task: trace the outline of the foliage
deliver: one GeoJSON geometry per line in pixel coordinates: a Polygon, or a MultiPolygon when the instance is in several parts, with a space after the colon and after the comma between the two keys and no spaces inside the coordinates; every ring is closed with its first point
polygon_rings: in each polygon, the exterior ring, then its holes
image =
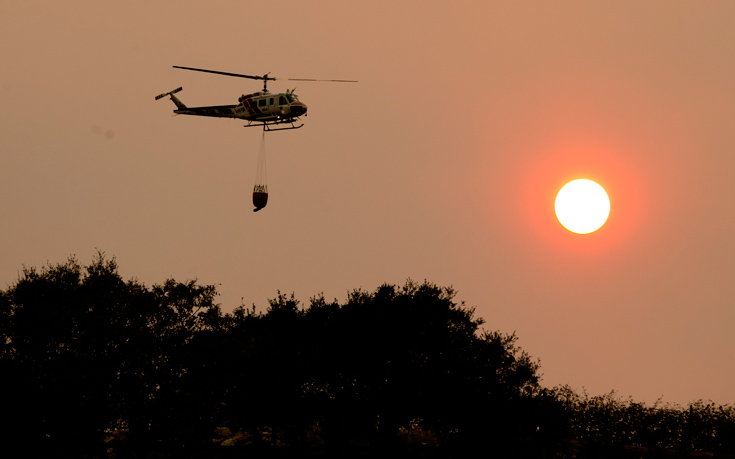
{"type": "Polygon", "coordinates": [[[445,443],[460,440],[465,443],[502,435],[505,425],[501,415],[510,416],[538,387],[537,364],[515,346],[516,337],[478,331],[482,320],[473,318],[474,310],[453,302],[454,291],[427,283],[419,284],[409,281],[402,288],[384,284],[373,293],[357,290],[350,293],[345,304],[327,301],[321,296],[312,298],[309,308],[300,309],[297,299],[279,293],[264,314],[243,308],[234,311],[228,333],[233,341],[228,359],[232,364],[232,395],[227,402],[229,423],[254,430],[259,426],[273,426],[282,440],[291,445],[307,446],[315,442],[312,427],[318,426],[318,443],[341,448],[359,448],[368,445],[395,445],[401,432],[419,424],[445,443]],[[496,416],[487,416],[482,412],[494,412],[496,416]]]}
{"type": "Polygon", "coordinates": [[[119,277],[117,262],[100,253],[84,268],[73,258],[54,266],[24,269],[18,281],[0,294],[0,370],[3,376],[2,406],[4,423],[0,428],[5,446],[33,445],[35,456],[107,457],[194,457],[286,452],[301,455],[379,454],[388,450],[414,457],[458,457],[490,450],[494,457],[673,457],[666,454],[708,451],[723,457],[735,457],[735,408],[697,401],[685,408],[657,403],[651,406],[619,398],[615,392],[599,396],[579,395],[567,386],[549,389],[539,386],[539,364],[517,346],[517,336],[482,329],[483,319],[474,317],[475,309],[456,302],[454,289],[410,281],[400,287],[384,284],[372,292],[354,289],[343,303],[316,295],[305,308],[293,295],[277,294],[264,312],[242,306],[225,315],[215,303],[215,287],[171,280],[151,287],[119,277]]]}
{"type": "Polygon", "coordinates": [[[552,391],[563,406],[568,422],[567,438],[587,447],[589,457],[594,457],[600,447],[615,451],[645,451],[658,454],[670,453],[693,454],[704,452],[717,453],[719,457],[735,457],[735,406],[716,406],[713,402],[696,401],[685,407],[657,402],[650,406],[633,400],[620,398],[615,391],[602,395],[590,397],[586,392],[579,395],[566,385],[552,391]]]}
{"type": "Polygon", "coordinates": [[[169,280],[163,285],[149,289],[134,280],[125,283],[118,274],[115,260],[106,260],[101,252],[84,270],[75,259],[39,270],[25,269],[17,283],[2,294],[2,373],[11,377],[5,378],[4,405],[8,426],[2,433],[13,441],[42,446],[54,451],[69,451],[89,444],[90,454],[103,449],[107,431],[124,428],[144,449],[150,441],[165,440],[173,429],[197,428],[204,420],[202,411],[194,411],[201,394],[188,391],[196,384],[186,385],[192,351],[196,346],[195,334],[205,334],[211,327],[210,316],[220,314],[212,302],[215,293],[213,287],[199,287],[193,282],[182,284],[169,280]]]}

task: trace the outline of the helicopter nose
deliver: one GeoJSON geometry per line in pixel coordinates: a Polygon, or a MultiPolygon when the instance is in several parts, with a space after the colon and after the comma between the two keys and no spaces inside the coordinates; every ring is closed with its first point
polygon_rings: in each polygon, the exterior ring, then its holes
{"type": "Polygon", "coordinates": [[[291,113],[295,116],[300,116],[306,113],[307,109],[307,106],[301,102],[293,102],[291,105],[291,113]]]}

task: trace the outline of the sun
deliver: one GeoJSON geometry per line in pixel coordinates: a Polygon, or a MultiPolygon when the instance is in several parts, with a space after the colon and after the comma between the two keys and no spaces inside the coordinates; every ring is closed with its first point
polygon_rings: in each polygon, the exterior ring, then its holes
{"type": "Polygon", "coordinates": [[[604,188],[595,182],[587,179],[576,179],[563,186],[557,195],[555,203],[555,212],[560,223],[568,230],[574,233],[581,234],[591,233],[601,228],[608,218],[610,211],[610,201],[604,188]]]}

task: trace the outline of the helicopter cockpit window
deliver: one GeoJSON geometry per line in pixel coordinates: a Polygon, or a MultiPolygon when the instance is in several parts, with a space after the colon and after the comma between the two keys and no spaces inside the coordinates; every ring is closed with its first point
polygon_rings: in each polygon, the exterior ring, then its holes
{"type": "Polygon", "coordinates": [[[258,105],[261,107],[266,106],[266,99],[260,99],[258,105]]]}
{"type": "Polygon", "coordinates": [[[286,99],[282,96],[280,96],[279,99],[279,105],[285,105],[287,104],[286,99]]]}
{"type": "Polygon", "coordinates": [[[298,100],[297,96],[291,93],[292,94],[287,94],[287,99],[288,97],[289,102],[294,102],[298,100]]]}

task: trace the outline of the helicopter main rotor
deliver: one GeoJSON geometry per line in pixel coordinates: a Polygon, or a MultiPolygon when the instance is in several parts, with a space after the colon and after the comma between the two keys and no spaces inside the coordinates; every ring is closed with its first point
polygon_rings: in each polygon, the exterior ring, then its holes
{"type": "Polygon", "coordinates": [[[264,80],[263,92],[267,92],[267,81],[275,81],[279,80],[294,81],[303,81],[326,82],[358,82],[355,80],[330,80],[308,79],[299,79],[285,78],[277,79],[277,78],[268,76],[270,72],[262,76],[247,75],[211,70],[178,66],[172,66],[175,68],[216,74],[258,80],[264,80]]]}

